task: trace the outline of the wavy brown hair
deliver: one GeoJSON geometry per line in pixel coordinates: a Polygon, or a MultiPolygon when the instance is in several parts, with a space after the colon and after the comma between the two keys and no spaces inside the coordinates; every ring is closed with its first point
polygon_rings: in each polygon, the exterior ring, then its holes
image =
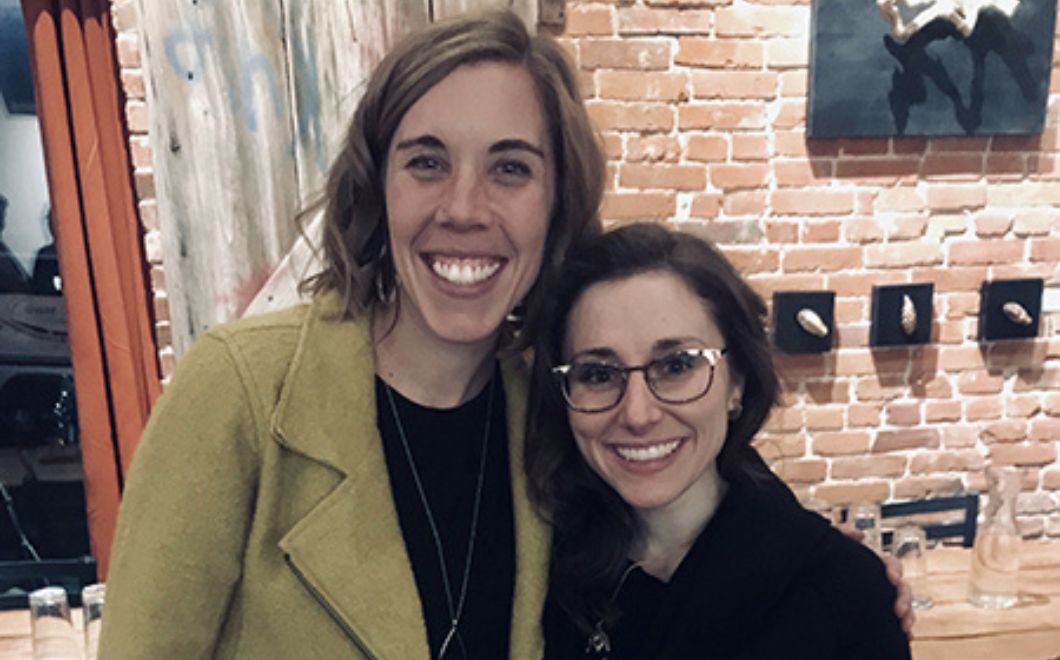
{"type": "Polygon", "coordinates": [[[555,161],[556,192],[540,275],[524,300],[525,312],[524,339],[540,330],[541,291],[550,289],[565,252],[577,239],[600,232],[598,212],[603,186],[604,158],[581,97],[575,75],[561,47],[549,37],[530,34],[520,19],[510,11],[471,14],[436,23],[404,39],[376,68],[355,111],[344,145],[331,169],[323,199],[309,213],[324,207],[323,270],[302,283],[302,291],[314,293],[335,289],[343,295],[345,317],[357,317],[393,295],[397,280],[389,249],[384,185],[387,151],[400,122],[410,107],[434,86],[459,67],[484,62],[508,63],[523,67],[531,75],[547,126],[555,161]]]}
{"type": "Polygon", "coordinates": [[[550,595],[588,634],[596,620],[616,617],[610,597],[625,567],[637,529],[632,509],[583,461],[571,431],[563,396],[550,369],[562,363],[569,313],[582,295],[595,284],[661,271],[675,275],[702,299],[723,336],[731,368],[743,376],[742,411],[729,421],[726,437],[717,460],[719,473],[727,480],[741,473],[761,478],[761,464],[748,447],[777,400],[779,385],[765,328],[767,307],[715,246],[701,239],[648,223],[628,225],[588,240],[572,250],[562,270],[549,315],[548,331],[536,337],[529,407],[526,462],[532,498],[550,516],[554,531],[550,595]]]}

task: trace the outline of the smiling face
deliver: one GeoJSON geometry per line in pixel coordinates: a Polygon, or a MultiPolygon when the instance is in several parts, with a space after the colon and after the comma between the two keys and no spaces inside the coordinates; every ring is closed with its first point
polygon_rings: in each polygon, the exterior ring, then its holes
{"type": "Polygon", "coordinates": [[[515,65],[490,62],[459,67],[420,98],[402,118],[390,146],[386,165],[385,190],[390,247],[398,278],[401,307],[397,323],[413,327],[425,337],[453,343],[493,342],[504,318],[532,286],[540,269],[554,195],[554,162],[546,123],[529,73],[515,65]]]}
{"type": "MultiPolygon", "coordinates": [[[[701,498],[704,486],[718,477],[715,462],[726,438],[729,408],[741,395],[740,379],[722,358],[717,362],[711,387],[703,397],[684,404],[661,403],[648,388],[642,373],[631,373],[622,401],[612,410],[595,413],[569,412],[570,426],[581,454],[590,467],[630,505],[640,511],[679,505],[688,498],[701,498]]],[[[683,347],[725,348],[723,336],[707,306],[681,279],[669,272],[653,271],[591,285],[578,299],[569,314],[564,352],[564,360],[588,356],[626,366],[643,364],[683,347]]]]}

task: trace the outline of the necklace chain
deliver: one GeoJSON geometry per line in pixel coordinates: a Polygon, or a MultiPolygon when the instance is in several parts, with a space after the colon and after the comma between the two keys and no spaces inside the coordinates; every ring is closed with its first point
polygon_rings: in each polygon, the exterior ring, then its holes
{"type": "MultiPolygon", "coordinates": [[[[604,618],[600,618],[597,622],[594,628],[594,632],[589,637],[586,648],[586,654],[591,652],[608,654],[612,651],[610,637],[606,630],[606,622],[604,618]]],[[[642,565],[638,562],[629,565],[622,574],[608,602],[609,605],[613,605],[626,581],[630,574],[637,568],[642,565]]]]}
{"type": "Polygon", "coordinates": [[[465,603],[477,530],[491,423],[494,392],[494,384],[492,376],[488,384],[487,408],[480,453],[480,461],[464,568],[458,600],[454,606],[443,545],[433,514],[414,460],[390,386],[384,382],[384,386],[388,401],[417,492],[427,519],[436,549],[450,621],[450,627],[439,649],[438,658],[443,658],[452,641],[458,634],[458,628],[465,603]]]}

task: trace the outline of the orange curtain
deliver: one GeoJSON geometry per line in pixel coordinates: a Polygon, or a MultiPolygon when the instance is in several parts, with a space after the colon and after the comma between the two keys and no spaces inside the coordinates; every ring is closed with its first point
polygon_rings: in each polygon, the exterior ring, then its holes
{"type": "Polygon", "coordinates": [[[122,104],[108,0],[23,0],[49,185],[56,226],[56,241],[66,306],[81,437],[88,521],[93,553],[100,565],[100,578],[105,578],[120,496],[122,476],[151,408],[161,389],[149,304],[147,277],[122,114],[122,104]]]}

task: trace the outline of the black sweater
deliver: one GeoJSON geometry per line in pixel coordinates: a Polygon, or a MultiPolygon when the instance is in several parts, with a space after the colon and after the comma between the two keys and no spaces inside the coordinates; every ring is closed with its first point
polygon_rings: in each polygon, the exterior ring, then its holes
{"type": "Polygon", "coordinates": [[[576,629],[556,605],[549,602],[545,616],[546,658],[608,658],[615,660],[723,659],[902,660],[910,657],[908,642],[893,611],[897,593],[886,576],[884,564],[871,551],[834,530],[823,518],[800,507],[780,480],[771,475],[762,482],[746,478],[734,480],[712,519],[667,584],[635,568],[615,599],[623,614],[611,628],[612,651],[608,656],[586,654],[587,634],[576,629]]]}

